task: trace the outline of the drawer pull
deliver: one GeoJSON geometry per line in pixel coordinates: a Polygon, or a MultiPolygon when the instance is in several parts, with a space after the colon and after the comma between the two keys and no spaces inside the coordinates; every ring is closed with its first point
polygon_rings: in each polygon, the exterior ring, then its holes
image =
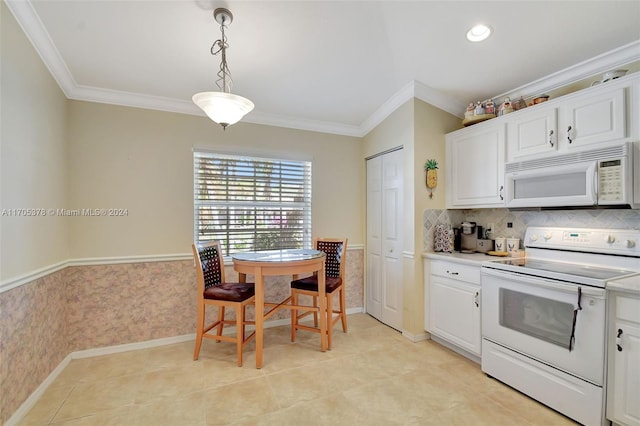
{"type": "Polygon", "coordinates": [[[457,272],[452,272],[448,270],[445,272],[450,275],[456,276],[460,274],[457,272]]]}

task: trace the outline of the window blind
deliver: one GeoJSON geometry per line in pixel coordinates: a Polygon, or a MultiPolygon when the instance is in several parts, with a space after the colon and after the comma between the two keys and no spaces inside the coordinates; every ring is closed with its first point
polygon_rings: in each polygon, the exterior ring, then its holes
{"type": "Polygon", "coordinates": [[[194,151],[194,241],[201,242],[220,239],[223,252],[226,257],[238,251],[295,248],[311,248],[311,162],[274,159],[230,155],[199,151],[194,151]]]}

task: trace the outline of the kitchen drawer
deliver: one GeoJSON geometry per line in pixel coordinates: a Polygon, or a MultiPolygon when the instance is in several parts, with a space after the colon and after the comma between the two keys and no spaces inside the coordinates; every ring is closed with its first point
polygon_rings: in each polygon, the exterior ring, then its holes
{"type": "Polygon", "coordinates": [[[616,302],[615,317],[618,319],[633,322],[640,324],[640,299],[616,295],[615,302],[616,302]]]}
{"type": "Polygon", "coordinates": [[[436,260],[431,261],[431,274],[463,281],[469,283],[480,285],[480,266],[474,266],[451,262],[436,260]]]}

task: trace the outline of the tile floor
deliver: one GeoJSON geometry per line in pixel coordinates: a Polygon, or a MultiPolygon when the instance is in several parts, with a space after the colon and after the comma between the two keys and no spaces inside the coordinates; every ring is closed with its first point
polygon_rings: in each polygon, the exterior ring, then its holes
{"type": "Polygon", "coordinates": [[[574,422],[483,374],[478,365],[431,341],[412,343],[395,331],[364,314],[349,315],[349,333],[345,334],[335,329],[333,350],[322,353],[319,349],[319,335],[301,331],[295,344],[289,341],[289,326],[271,328],[265,331],[264,367],[256,370],[253,342],[247,348],[243,368],[236,367],[235,344],[205,340],[199,361],[192,361],[193,342],[189,342],[72,361],[19,424],[24,425],[136,425],[149,426],[228,425],[570,425],[574,422]]]}

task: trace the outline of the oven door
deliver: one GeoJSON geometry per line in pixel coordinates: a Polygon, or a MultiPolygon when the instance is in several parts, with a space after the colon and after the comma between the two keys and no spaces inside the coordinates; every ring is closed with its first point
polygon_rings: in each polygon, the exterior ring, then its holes
{"type": "Polygon", "coordinates": [[[605,330],[606,294],[604,289],[587,286],[482,267],[482,333],[484,338],[511,349],[600,386],[604,383],[605,330]]]}

